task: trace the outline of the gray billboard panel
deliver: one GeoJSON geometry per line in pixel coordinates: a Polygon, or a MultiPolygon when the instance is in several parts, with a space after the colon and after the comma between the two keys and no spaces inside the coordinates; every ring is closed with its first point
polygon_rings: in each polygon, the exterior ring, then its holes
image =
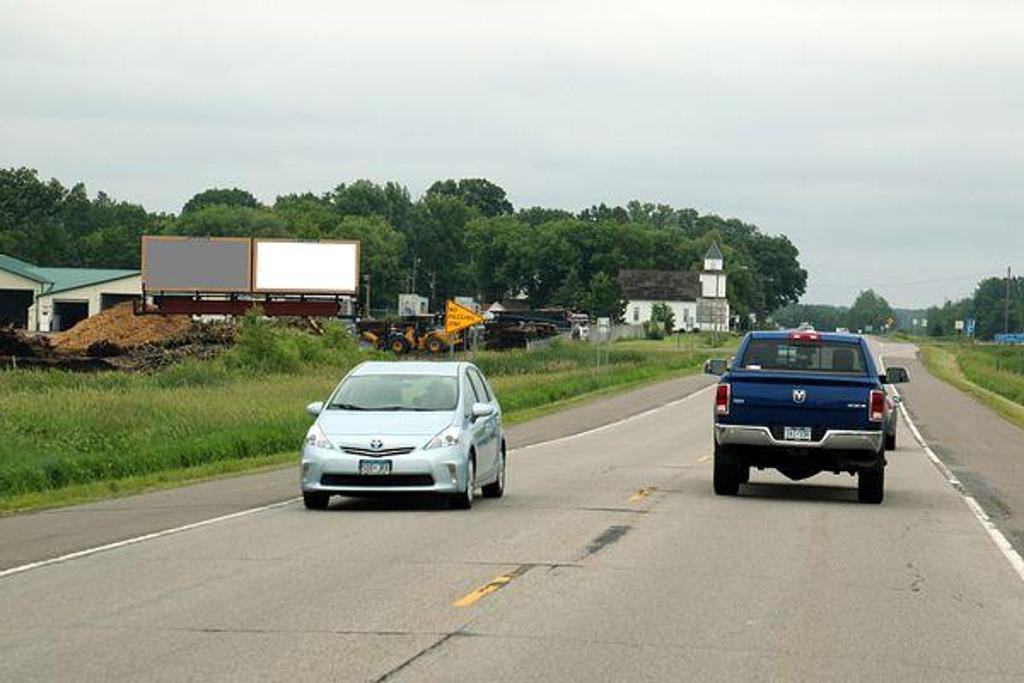
{"type": "Polygon", "coordinates": [[[172,292],[249,292],[251,288],[251,253],[252,243],[249,238],[203,238],[142,236],[142,283],[149,292],[163,291],[172,292]]]}

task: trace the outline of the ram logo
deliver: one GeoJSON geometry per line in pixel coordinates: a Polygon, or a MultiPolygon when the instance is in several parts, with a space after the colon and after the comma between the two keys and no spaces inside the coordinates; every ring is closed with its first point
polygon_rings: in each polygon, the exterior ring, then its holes
{"type": "Polygon", "coordinates": [[[801,404],[805,402],[806,398],[806,390],[801,388],[802,389],[793,389],[792,396],[794,403],[801,404]]]}

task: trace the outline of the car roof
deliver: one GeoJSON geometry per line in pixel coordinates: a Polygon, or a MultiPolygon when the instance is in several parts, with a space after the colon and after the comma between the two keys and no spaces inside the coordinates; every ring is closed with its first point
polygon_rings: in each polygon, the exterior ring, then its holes
{"type": "Polygon", "coordinates": [[[445,376],[458,376],[461,367],[468,365],[462,362],[408,361],[369,361],[361,364],[352,371],[352,376],[393,374],[408,375],[445,376]]]}
{"type": "MultiPolygon", "coordinates": [[[[859,335],[851,333],[819,332],[813,332],[813,334],[817,334],[821,341],[832,342],[857,343],[863,338],[859,335]]],[[[777,331],[758,331],[750,332],[751,337],[755,339],[788,339],[791,333],[812,334],[811,331],[789,330],[781,330],[777,331]]]]}

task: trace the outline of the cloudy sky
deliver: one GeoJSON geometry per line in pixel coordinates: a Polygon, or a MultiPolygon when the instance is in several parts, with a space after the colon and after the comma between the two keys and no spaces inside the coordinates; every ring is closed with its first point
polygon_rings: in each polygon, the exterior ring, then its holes
{"type": "Polygon", "coordinates": [[[806,302],[848,303],[860,288],[874,287],[898,306],[926,305],[968,293],[979,277],[1013,267],[1024,272],[1024,2],[1017,0],[802,2],[538,2],[230,1],[119,2],[0,0],[0,166],[36,167],[42,175],[174,212],[194,193],[210,186],[243,186],[268,202],[281,192],[327,189],[351,179],[399,180],[417,196],[436,178],[485,176],[505,187],[516,206],[544,205],[575,209],[637,198],[742,218],[795,241],[810,275],[806,302]]]}

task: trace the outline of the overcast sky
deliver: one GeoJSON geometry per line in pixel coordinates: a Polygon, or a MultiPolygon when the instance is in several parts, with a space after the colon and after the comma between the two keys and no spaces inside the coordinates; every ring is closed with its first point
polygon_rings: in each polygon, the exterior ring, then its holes
{"type": "Polygon", "coordinates": [[[1024,267],[1024,2],[1017,0],[802,2],[433,2],[335,1],[69,2],[0,0],[0,167],[30,166],[67,184],[78,181],[156,210],[177,211],[193,193],[211,186],[243,186],[268,203],[284,192],[328,189],[352,179],[399,180],[417,197],[435,178],[484,176],[504,186],[517,207],[540,205],[574,209],[636,198],[740,218],[793,239],[810,274],[806,302],[849,303],[859,289],[873,286],[897,306],[919,306],[967,294],[980,276],[1024,267]]]}

